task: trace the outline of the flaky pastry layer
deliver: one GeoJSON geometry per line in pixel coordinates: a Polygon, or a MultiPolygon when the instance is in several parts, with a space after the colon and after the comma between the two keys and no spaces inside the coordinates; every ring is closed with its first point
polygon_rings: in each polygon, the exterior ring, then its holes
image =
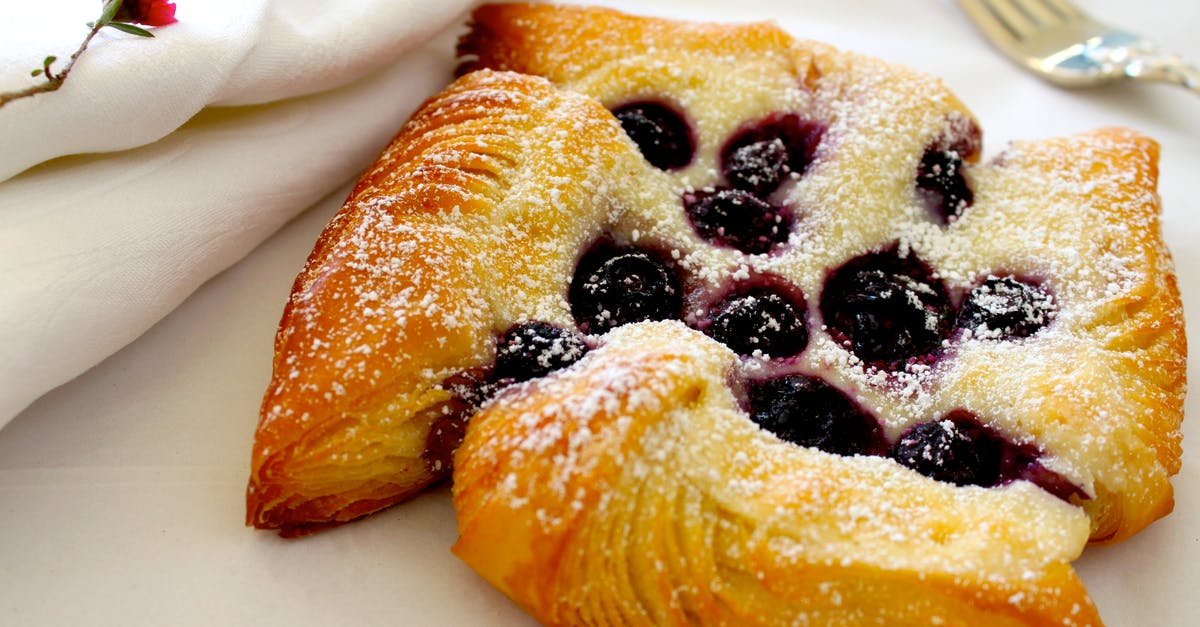
{"type": "Polygon", "coordinates": [[[419,110],[360,181],[321,236],[294,286],[277,333],[272,379],[263,401],[247,495],[247,523],[295,536],[399,503],[447,475],[458,438],[467,431],[453,464],[460,539],[454,550],[478,572],[546,624],[931,624],[1098,624],[1100,618],[1069,564],[1087,543],[1123,540],[1171,510],[1171,476],[1179,471],[1186,351],[1178,289],[1160,231],[1156,143],[1130,130],[1103,129],[1066,138],[1018,142],[984,162],[977,122],[939,81],[904,68],[792,38],[772,24],[709,25],[627,16],[609,10],[543,5],[481,7],[460,47],[465,75],[419,110]],[[1056,316],[1033,336],[1010,341],[956,335],[934,361],[888,371],[863,363],[829,332],[818,304],[829,273],[857,255],[891,247],[910,251],[928,263],[958,299],[987,275],[1034,277],[1055,296],[1056,316]],[[990,430],[1038,454],[1038,462],[1078,489],[1067,502],[1021,480],[989,488],[939,483],[880,455],[840,456],[790,444],[755,426],[738,397],[737,382],[785,373],[821,377],[876,417],[888,442],[917,424],[967,410],[990,430]],[[530,319],[576,330],[567,292],[580,257],[598,240],[662,250],[677,262],[688,298],[681,322],[630,325],[587,341],[597,347],[576,366],[508,389],[479,409],[467,389],[488,377],[500,333],[530,319]],[[811,163],[779,193],[797,220],[786,244],[754,256],[705,240],[687,219],[680,197],[722,183],[720,152],[735,133],[778,112],[799,115],[823,129],[811,163]],[[709,297],[745,276],[776,276],[800,293],[810,337],[802,354],[772,363],[740,357],[692,329],[709,297]],[[686,167],[664,172],[649,165],[609,110],[638,101],[664,101],[683,113],[697,145],[686,167]],[[913,190],[923,152],[951,141],[963,154],[974,203],[947,224],[934,223],[913,190]]]}
{"type": "Polygon", "coordinates": [[[632,324],[607,334],[603,346],[566,371],[506,391],[474,418],[456,458],[453,490],[461,537],[453,550],[475,570],[546,625],[1099,625],[1095,609],[1069,564],[1087,542],[1089,524],[1085,513],[1022,481],[1002,488],[958,487],[925,479],[880,457],[834,455],[782,442],[749,422],[728,384],[738,360],[730,350],[676,322],[632,324]]]}
{"type": "Polygon", "coordinates": [[[782,253],[752,257],[691,245],[667,209],[639,226],[639,233],[685,250],[683,266],[713,284],[744,271],[784,276],[815,301],[830,269],[861,253],[898,244],[930,263],[943,279],[962,287],[991,274],[1035,277],[1046,282],[1062,309],[1051,330],[1021,343],[963,342],[935,371],[886,375],[863,365],[821,333],[806,353],[804,371],[835,380],[854,397],[864,397],[893,437],[915,423],[964,407],[1015,441],[1039,446],[1050,466],[1080,488],[1087,498],[1075,499],[1092,517],[1092,541],[1116,543],[1172,510],[1171,476],[1179,471],[1186,357],[1182,309],[1171,258],[1162,241],[1157,183],[1158,144],[1136,132],[1116,127],[1053,140],[1016,142],[990,161],[968,168],[967,179],[976,194],[974,204],[949,226],[933,225],[913,197],[912,175],[925,147],[957,136],[970,163],[982,156],[977,121],[940,81],[905,68],[809,41],[795,41],[771,24],[713,25],[631,16],[610,9],[515,3],[483,6],[473,13],[473,29],[459,42],[464,71],[490,67],[544,76],[559,86],[591,96],[611,108],[648,99],[676,105],[694,127],[698,148],[692,164],[671,173],[682,190],[719,184],[718,150],[740,128],[775,111],[794,111],[828,126],[813,162],[787,197],[802,215],[798,230],[782,253]]]}
{"type": "Polygon", "coordinates": [[[350,520],[408,498],[449,473],[449,456],[470,410],[447,383],[457,375],[490,365],[495,355],[494,336],[521,318],[571,319],[563,298],[578,249],[598,235],[613,206],[605,191],[611,176],[635,176],[641,158],[613,118],[596,101],[558,91],[542,78],[484,71],[462,79],[424,105],[361,179],[322,235],[293,288],[276,337],[274,371],[262,405],[247,496],[247,523],[291,535],[350,520]]]}

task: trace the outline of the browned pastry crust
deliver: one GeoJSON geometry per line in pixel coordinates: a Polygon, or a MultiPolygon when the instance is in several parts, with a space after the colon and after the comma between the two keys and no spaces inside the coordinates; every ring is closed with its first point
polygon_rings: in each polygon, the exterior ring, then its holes
{"type": "Polygon", "coordinates": [[[1077,501],[1093,519],[1093,543],[1113,543],[1127,538],[1172,510],[1173,492],[1169,479],[1180,470],[1183,408],[1186,385],[1186,341],[1180,297],[1171,257],[1161,238],[1160,203],[1156,189],[1158,144],[1127,129],[1103,129],[1077,137],[1017,143],[978,181],[979,202],[1024,202],[1029,211],[1011,213],[1024,223],[1021,228],[1003,227],[999,216],[979,217],[979,231],[995,233],[992,246],[1010,246],[1030,240],[1035,232],[1047,235],[1038,248],[1054,248],[1094,257],[1096,266],[1116,262],[1110,272],[1087,269],[1070,277],[1065,271],[1058,281],[1075,285],[1063,296],[1077,299],[1081,312],[1071,339],[1033,358],[1014,361],[1013,356],[964,354],[963,376],[951,385],[958,394],[1011,393],[1010,404],[1028,403],[1027,427],[1045,448],[1061,456],[1068,473],[1087,486],[1091,498],[1077,501]],[[1061,201],[1080,208],[1086,217],[1065,220],[1041,209],[1061,201]],[[1020,368],[1020,378],[1009,375],[1020,368]]]}
{"type": "Polygon", "coordinates": [[[967,170],[976,204],[948,226],[932,225],[913,199],[913,176],[923,149],[949,133],[971,135],[971,115],[938,81],[882,62],[791,39],[773,25],[715,26],[624,16],[611,11],[539,5],[481,7],[461,48],[469,73],[420,109],[357,186],[321,237],[293,291],[277,335],[273,379],[264,399],[247,498],[249,524],[292,534],[346,521],[404,499],[446,474],[448,454],[473,407],[462,388],[494,363],[496,337],[514,323],[533,319],[573,328],[567,292],[577,260],[589,244],[604,236],[622,243],[647,241],[676,255],[692,291],[702,293],[745,273],[781,276],[815,301],[830,268],[897,242],[919,254],[960,289],[993,272],[1040,277],[1053,289],[1060,308],[1052,326],[1020,342],[957,339],[938,365],[887,373],[861,363],[815,323],[808,349],[789,368],[827,378],[878,416],[888,437],[963,407],[1004,437],[1036,447],[1046,465],[1081,491],[1069,504],[1022,480],[989,489],[938,482],[876,455],[837,456],[785,443],[747,421],[727,383],[760,367],[677,323],[634,325],[594,339],[604,345],[571,369],[505,391],[474,418],[456,460],[457,554],[546,624],[727,623],[930,624],[1098,624],[1095,610],[1069,565],[1088,540],[1117,542],[1170,511],[1179,458],[1186,349],[1179,296],[1158,221],[1156,143],[1129,130],[1105,129],[1068,138],[1014,144],[997,158],[967,170]],[[712,246],[699,237],[679,208],[682,191],[715,183],[720,144],[748,122],[778,111],[803,111],[828,127],[812,167],[787,193],[804,217],[783,253],[755,256],[712,246]],[[697,136],[697,157],[688,167],[667,173],[649,166],[606,108],[655,96],[686,110],[697,136]],[[542,74],[547,80],[484,68],[542,74]]]}
{"type": "Polygon", "coordinates": [[[640,157],[610,115],[595,101],[559,93],[544,80],[511,74],[481,72],[465,78],[424,105],[362,178],[322,235],[294,286],[276,337],[274,370],[256,436],[247,499],[247,523],[291,535],[350,520],[406,499],[447,474],[450,451],[467,409],[446,380],[492,363],[495,337],[516,319],[555,307],[568,280],[577,249],[596,235],[608,207],[600,179],[636,165],[640,157]],[[527,189],[531,196],[521,201],[513,188],[527,189]],[[555,204],[542,204],[553,189],[555,204]]]}
{"type": "MultiPolygon", "coordinates": [[[[792,37],[770,22],[739,24],[698,23],[640,17],[598,7],[575,7],[553,4],[507,3],[482,5],[472,13],[472,29],[459,41],[460,74],[480,69],[499,69],[543,76],[558,84],[568,84],[586,93],[595,81],[620,73],[626,80],[653,79],[671,67],[686,65],[690,57],[705,65],[719,59],[746,72],[784,68],[803,80],[811,71],[793,66],[809,62],[792,37]],[[648,51],[661,57],[646,64],[648,51]]],[[[662,88],[660,83],[646,85],[651,90],[662,88]]]]}
{"type": "Polygon", "coordinates": [[[609,333],[605,345],[568,370],[508,391],[474,418],[456,458],[454,493],[460,533],[456,554],[545,625],[1099,625],[1101,620],[1069,563],[1086,542],[1088,523],[1081,511],[1021,481],[1003,488],[962,488],[918,477],[879,457],[834,455],[782,442],[748,422],[727,384],[737,361],[729,350],[677,323],[641,323],[609,333]]]}
{"type": "MultiPolygon", "coordinates": [[[[972,210],[946,232],[961,241],[949,247],[941,236],[911,231],[900,236],[948,274],[988,268],[1056,278],[1068,303],[1080,311],[1072,340],[1026,356],[969,349],[960,358],[970,364],[942,382],[956,399],[993,396],[984,409],[1008,431],[1028,435],[1058,458],[1059,468],[1090,496],[1079,502],[1093,518],[1093,542],[1119,542],[1172,510],[1170,477],[1179,471],[1186,346],[1181,305],[1171,259],[1161,239],[1159,198],[1156,193],[1158,147],[1155,141],[1125,129],[1104,129],[1078,137],[1015,144],[993,163],[972,170],[978,206],[1004,210],[972,210]],[[1064,212],[1042,208],[1055,203],[1068,207],[1064,212]],[[1040,376],[1011,376],[1015,370],[1040,376]]],[[[702,171],[716,167],[703,157],[706,142],[710,155],[737,125],[763,108],[749,84],[771,84],[783,72],[804,86],[796,106],[827,122],[842,143],[799,203],[836,205],[840,212],[872,216],[812,227],[841,239],[813,266],[827,269],[896,235],[884,205],[903,204],[905,191],[878,172],[903,162],[895,153],[917,154],[935,132],[929,124],[974,125],[969,113],[940,82],[902,68],[807,41],[795,42],[771,24],[725,25],[695,24],[626,15],[609,9],[520,3],[482,6],[473,13],[473,29],[459,42],[464,71],[487,67],[539,75],[612,106],[647,97],[666,98],[690,113],[700,128],[698,161],[679,174],[684,181],[698,187],[708,182],[702,171]],[[865,221],[893,230],[880,233],[865,221]],[[744,109],[730,121],[729,109],[744,109]]],[[[883,414],[903,414],[910,409],[882,397],[883,414]]],[[[913,170],[895,167],[902,177],[913,170]]]]}

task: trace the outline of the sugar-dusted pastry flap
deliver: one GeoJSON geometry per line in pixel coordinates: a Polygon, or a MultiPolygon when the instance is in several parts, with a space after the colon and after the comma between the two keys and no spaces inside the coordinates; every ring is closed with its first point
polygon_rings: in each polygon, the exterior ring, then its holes
{"type": "Polygon", "coordinates": [[[1095,610],[1069,565],[1086,543],[1090,524],[1084,512],[1023,481],[998,488],[962,487],[929,480],[880,457],[836,455],[787,443],[752,424],[730,384],[744,374],[728,349],[677,322],[630,324],[606,335],[602,346],[569,369],[505,391],[474,418],[456,458],[453,489],[460,534],[455,553],[544,624],[905,624],[1072,625],[1100,624],[1095,610]]]}
{"type": "Polygon", "coordinates": [[[1083,488],[1092,498],[1077,501],[1093,517],[1093,542],[1114,542],[1126,538],[1172,510],[1171,478],[1180,468],[1186,349],[1182,311],[1171,258],[1161,239],[1159,198],[1156,193],[1158,145],[1148,138],[1124,129],[1102,129],[1068,138],[1016,143],[991,162],[975,169],[976,206],[954,225],[970,246],[941,246],[945,256],[932,262],[944,268],[972,267],[1040,277],[1058,300],[1053,325],[1018,345],[985,340],[962,342],[944,380],[947,397],[970,398],[1008,431],[1028,433],[1052,459],[1048,462],[1083,488]]]}
{"type": "Polygon", "coordinates": [[[495,337],[523,319],[571,320],[564,297],[579,248],[595,237],[613,209],[605,182],[641,165],[640,156],[608,112],[583,96],[560,92],[540,78],[484,71],[462,79],[424,105],[363,177],[322,235],[294,286],[278,331],[272,379],[263,402],[247,496],[249,524],[293,534],[350,520],[407,498],[447,474],[450,453],[472,408],[466,388],[495,362],[495,337]]]}
{"type": "Polygon", "coordinates": [[[606,8],[527,3],[481,5],[473,12],[470,31],[459,41],[460,74],[480,69],[500,69],[544,76],[558,84],[578,84],[610,88],[617,82],[651,95],[661,94],[663,73],[670,72],[676,84],[683,85],[692,71],[704,71],[714,63],[731,63],[750,75],[770,74],[781,68],[802,78],[807,74],[807,55],[797,56],[793,38],[772,23],[719,24],[645,18],[606,8]],[[697,61],[701,68],[689,68],[690,61],[697,61]]]}
{"type": "Polygon", "coordinates": [[[465,70],[492,67],[537,74],[600,101],[616,114],[651,163],[659,159],[673,203],[651,194],[614,227],[676,257],[688,296],[682,319],[711,335],[722,303],[745,293],[775,292],[800,310],[808,340],[799,354],[765,363],[762,376],[791,372],[822,378],[863,405],[891,444],[923,424],[964,416],[1006,442],[1008,453],[1030,462],[1020,474],[1089,512],[1093,541],[1119,541],[1171,510],[1170,476],[1178,472],[1186,353],[1181,306],[1171,262],[1160,233],[1156,143],[1132,131],[1111,128],[1059,139],[1018,142],[983,162],[980,125],[940,81],[911,70],[809,41],[795,41],[772,25],[699,25],[583,7],[514,4],[481,6],[473,15],[473,29],[459,42],[465,70]],[[864,328],[892,324],[878,309],[891,301],[883,292],[902,283],[935,328],[886,331],[875,347],[864,328]],[[753,179],[755,165],[776,155],[780,143],[789,154],[782,179],[763,190],[753,179]],[[765,234],[731,216],[751,205],[783,226],[765,234]],[[668,128],[673,118],[688,132],[681,148],[655,135],[637,141],[648,124],[668,128]],[[667,148],[691,154],[675,163],[662,154],[667,148]],[[738,240],[738,228],[759,238],[738,240]]]}

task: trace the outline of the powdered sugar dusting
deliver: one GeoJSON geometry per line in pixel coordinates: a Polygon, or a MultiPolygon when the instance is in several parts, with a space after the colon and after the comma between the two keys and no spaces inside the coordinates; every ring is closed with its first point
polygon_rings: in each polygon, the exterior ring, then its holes
{"type": "MultiPolygon", "coordinates": [[[[533,564],[538,573],[556,573],[542,583],[574,613],[584,622],[599,620],[585,599],[608,598],[653,576],[662,583],[646,589],[648,607],[630,607],[624,620],[655,608],[654,590],[668,590],[678,612],[716,611],[706,605],[706,593],[740,594],[749,581],[766,582],[777,593],[791,585],[816,587],[806,592],[818,608],[843,595],[849,611],[867,611],[888,599],[862,597],[845,587],[850,572],[859,586],[874,590],[873,572],[921,572],[930,577],[962,580],[960,585],[1007,587],[1029,574],[1036,579],[1047,562],[1063,562],[1075,558],[1088,534],[1088,520],[1082,512],[1024,482],[999,489],[959,488],[895,470],[893,462],[877,457],[833,455],[784,443],[746,421],[725,381],[738,362],[733,353],[676,322],[630,324],[608,334],[603,345],[570,369],[502,395],[480,413],[460,456],[455,491],[464,529],[480,523],[521,530],[526,519],[546,546],[554,546],[564,562],[533,564]],[[592,586],[575,587],[562,578],[584,572],[592,586]],[[694,572],[703,572],[708,591],[688,586],[694,572]],[[498,476],[505,480],[481,490],[474,483],[498,476]],[[829,577],[807,583],[797,572],[829,577]]],[[[768,606],[773,615],[787,616],[807,606],[787,603],[768,606]]]]}
{"type": "MultiPolygon", "coordinates": [[[[785,363],[747,358],[702,370],[700,404],[670,405],[610,432],[602,425],[583,438],[543,429],[533,441],[494,442],[495,464],[511,453],[529,462],[553,448],[552,481],[563,495],[585,478],[611,477],[588,465],[601,463],[589,443],[610,436],[627,444],[605,453],[635,481],[629,486],[596,485],[595,490],[632,490],[637,506],[593,513],[636,528],[674,500],[708,538],[741,538],[721,547],[732,569],[752,562],[751,555],[846,567],[845,560],[877,560],[882,567],[971,576],[986,571],[1031,581],[1047,561],[1073,559],[1090,530],[1080,512],[1023,482],[996,489],[958,488],[913,476],[886,459],[829,455],[781,443],[758,431],[728,398],[724,379],[796,372],[822,376],[879,416],[889,439],[915,424],[965,408],[1011,441],[1040,449],[1044,465],[1070,478],[1096,499],[1122,499],[1134,508],[1151,501],[1172,470],[1153,461],[1156,446],[1170,450],[1177,441],[1179,388],[1150,392],[1182,371],[1178,330],[1147,336],[1149,343],[1115,349],[1125,334],[1140,333],[1123,313],[1172,295],[1158,231],[1151,144],[1129,132],[1107,131],[1056,141],[1016,144],[990,162],[975,164],[980,148],[973,121],[939,82],[875,61],[804,42],[791,51],[795,64],[756,63],[753,51],[662,66],[663,56],[641,50],[562,63],[553,55],[531,69],[613,106],[636,99],[660,98],[680,108],[694,128],[698,151],[690,167],[670,173],[635,166],[609,188],[618,210],[603,227],[612,238],[658,246],[679,262],[694,294],[754,276],[779,276],[806,294],[811,340],[802,355],[785,363]],[[1053,311],[1027,311],[1040,330],[1012,341],[983,325],[946,338],[936,360],[916,360],[893,372],[863,363],[824,328],[816,304],[828,273],[855,255],[892,247],[929,264],[957,303],[988,277],[1027,276],[1045,286],[1053,311]],[[720,183],[719,148],[737,128],[776,112],[795,112],[826,127],[812,163],[774,196],[798,216],[787,245],[769,254],[749,255],[705,243],[680,213],[680,195],[720,183]],[[973,190],[973,201],[944,225],[931,220],[913,185],[922,156],[929,148],[954,151],[969,162],[956,168],[973,190]],[[1175,406],[1165,443],[1139,436],[1155,407],[1175,406]],[[1122,350],[1153,352],[1163,369],[1149,373],[1123,367],[1130,355],[1122,350]],[[995,545],[1024,547],[1024,558],[997,556],[995,545]],[[947,513],[980,517],[973,523],[936,521],[947,513]],[[909,505],[895,506],[897,493],[923,495],[909,505]],[[729,452],[729,441],[757,443],[729,452]]],[[[533,422],[581,428],[600,415],[585,407],[629,392],[620,386],[638,369],[606,371],[596,364],[605,355],[647,355],[652,331],[619,329],[603,340],[608,344],[568,372],[502,397],[487,411],[505,415],[505,403],[554,397],[533,422]],[[590,387],[572,392],[560,387],[585,378],[590,387]]],[[[656,363],[663,378],[638,379],[645,390],[698,375],[656,363]]],[[[694,335],[671,337],[696,355],[708,341],[694,335]]],[[[535,498],[536,485],[511,490],[512,504],[535,498]]],[[[1028,606],[1030,594],[1017,590],[1004,596],[1013,606],[1028,606]]],[[[539,46],[552,51],[567,42],[539,32],[539,46]]],[[[656,557],[649,571],[671,571],[668,557],[656,557]]],[[[827,600],[844,593],[827,581],[820,591],[827,600]]],[[[748,579],[769,579],[761,561],[748,579]]],[[[673,603],[688,592],[673,587],[673,603]]]]}
{"type": "MultiPolygon", "coordinates": [[[[921,477],[884,458],[835,456],[783,443],[747,421],[728,382],[766,372],[820,375],[879,416],[888,437],[962,407],[1014,442],[1036,444],[1046,462],[1096,499],[1122,499],[1132,510],[1152,504],[1172,470],[1157,454],[1177,446],[1178,433],[1151,416],[1156,408],[1179,406],[1170,379],[1181,366],[1169,329],[1145,332],[1169,274],[1157,229],[1150,145],[1130,132],[1099,133],[1051,142],[1016,144],[994,161],[963,166],[975,202],[946,226],[932,222],[913,187],[921,156],[930,145],[971,146],[969,116],[938,81],[873,60],[772,37],[728,51],[693,42],[677,57],[652,52],[679,36],[654,25],[632,51],[547,59],[551,78],[610,107],[641,99],[662,98],[683,111],[696,137],[697,155],[688,167],[666,173],[647,164],[613,118],[588,98],[553,90],[544,82],[503,73],[479,72],[430,104],[355,191],[315,252],[279,343],[291,348],[265,406],[264,423],[331,411],[357,428],[376,429],[448,402],[443,379],[492,360],[496,335],[516,322],[535,319],[573,327],[566,295],[575,264],[586,247],[601,237],[658,248],[677,261],[693,296],[756,276],[776,276],[804,293],[810,339],[803,353],[786,361],[741,358],[677,323],[634,325],[590,341],[605,345],[560,374],[510,388],[484,409],[467,440],[461,495],[476,481],[495,483],[493,503],[514,517],[532,509],[531,528],[548,535],[569,528],[584,538],[595,516],[610,524],[598,546],[577,546],[562,559],[595,560],[598,568],[664,574],[673,604],[686,605],[704,594],[674,585],[688,567],[721,570],[714,587],[773,579],[799,564],[839,570],[861,565],[983,582],[998,589],[1077,555],[1090,532],[1083,512],[1023,482],[996,489],[950,486],[921,477]],[[936,360],[915,360],[894,371],[864,363],[824,328],[817,304],[830,271],[854,256],[892,246],[929,264],[957,299],[987,276],[1020,275],[1044,281],[1058,308],[1044,330],[1015,342],[972,331],[946,339],[936,360]],[[697,234],[681,207],[682,194],[720,184],[719,148],[740,128],[778,112],[795,113],[826,128],[809,168],[783,185],[774,198],[798,217],[787,244],[767,255],[712,246],[697,234]],[[372,389],[414,388],[420,391],[380,405],[345,393],[365,385],[372,389]],[[644,532],[654,550],[620,552],[644,532]],[[319,400],[310,406],[276,401],[295,392],[319,400]],[[314,332],[331,324],[341,329],[328,338],[314,332]],[[1143,441],[1145,426],[1166,438],[1143,441]],[[1149,363],[1130,369],[1129,360],[1149,355],[1149,363]]],[[[535,29],[541,47],[552,49],[580,32],[535,29]]],[[[850,592],[831,583],[818,593],[851,606],[850,592]]]]}

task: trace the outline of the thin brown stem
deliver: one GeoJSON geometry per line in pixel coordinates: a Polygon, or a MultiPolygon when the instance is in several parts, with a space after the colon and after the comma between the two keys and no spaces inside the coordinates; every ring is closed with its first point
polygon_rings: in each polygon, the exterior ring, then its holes
{"type": "Polygon", "coordinates": [[[30,97],[37,94],[55,91],[60,88],[78,59],[86,49],[91,41],[102,28],[108,24],[106,20],[98,20],[91,24],[88,35],[70,57],[61,71],[56,74],[51,72],[48,64],[44,64],[45,81],[41,83],[19,90],[4,92],[0,92],[0,107],[4,106],[10,102],[21,98],[30,97]]]}

